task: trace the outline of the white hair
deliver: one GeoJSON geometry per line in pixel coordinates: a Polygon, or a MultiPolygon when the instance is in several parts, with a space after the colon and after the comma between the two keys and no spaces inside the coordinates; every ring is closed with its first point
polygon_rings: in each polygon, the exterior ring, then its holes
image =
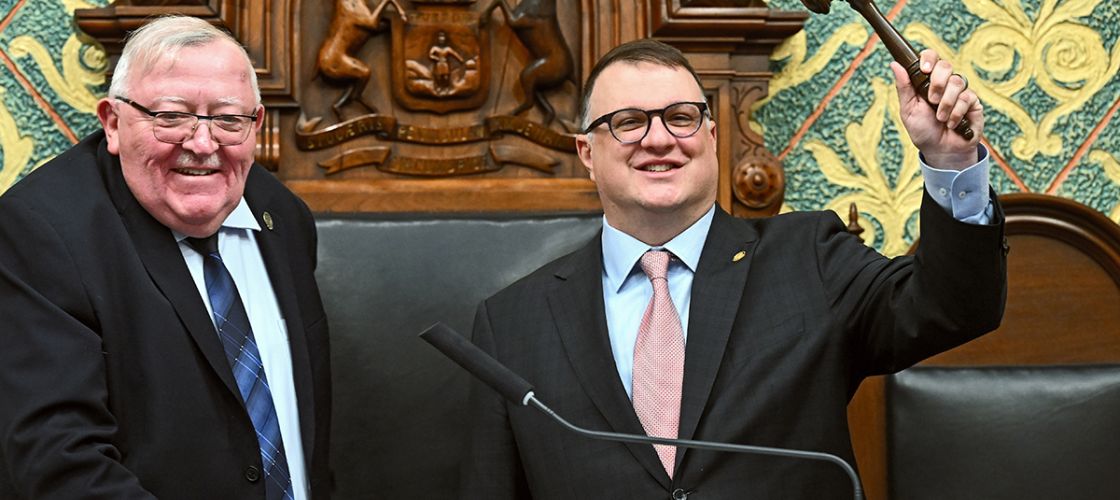
{"type": "Polygon", "coordinates": [[[257,78],[252,62],[244,48],[237,40],[228,33],[199,18],[177,15],[158,17],[130,34],[124,47],[113,74],[109,89],[109,95],[126,97],[130,89],[128,85],[130,74],[138,68],[141,72],[148,71],[158,62],[164,58],[176,58],[180,48],[204,46],[216,41],[226,40],[238,47],[243,55],[253,91],[256,104],[260,104],[260,93],[257,78]]]}

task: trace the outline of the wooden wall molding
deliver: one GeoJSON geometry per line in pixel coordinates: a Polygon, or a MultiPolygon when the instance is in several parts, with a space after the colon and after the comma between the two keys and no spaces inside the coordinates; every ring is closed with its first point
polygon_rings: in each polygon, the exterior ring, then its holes
{"type": "Polygon", "coordinates": [[[172,13],[196,16],[231,32],[246,48],[254,62],[263,100],[267,107],[296,107],[297,79],[295,69],[300,66],[292,48],[299,45],[298,31],[290,14],[299,10],[300,0],[194,0],[120,0],[105,7],[75,10],[75,16],[80,30],[101,44],[108,55],[110,76],[121,52],[126,34],[144,24],[151,18],[172,13]]]}
{"type": "Polygon", "coordinates": [[[648,0],[650,16],[650,36],[678,44],[684,50],[691,48],[705,48],[740,53],[749,53],[769,56],[775,46],[801,29],[809,13],[804,11],[784,11],[768,8],[762,0],[648,0]]]}

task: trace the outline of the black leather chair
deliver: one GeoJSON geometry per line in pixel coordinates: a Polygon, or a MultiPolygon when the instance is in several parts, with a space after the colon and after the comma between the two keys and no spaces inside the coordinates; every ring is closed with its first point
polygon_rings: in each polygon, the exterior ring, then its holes
{"type": "Polygon", "coordinates": [[[1040,499],[1113,500],[1120,498],[1120,365],[1069,365],[1063,366],[981,367],[914,367],[887,379],[889,486],[891,499],[920,500],[1025,500],[1040,499]]]}
{"type": "Polygon", "coordinates": [[[336,483],[335,499],[453,499],[458,478],[457,467],[465,440],[465,407],[470,376],[416,336],[419,332],[439,320],[468,337],[479,301],[554,258],[578,248],[599,230],[601,217],[596,215],[502,218],[419,218],[319,216],[319,264],[317,276],[331,328],[334,393],[332,460],[336,483]]]}

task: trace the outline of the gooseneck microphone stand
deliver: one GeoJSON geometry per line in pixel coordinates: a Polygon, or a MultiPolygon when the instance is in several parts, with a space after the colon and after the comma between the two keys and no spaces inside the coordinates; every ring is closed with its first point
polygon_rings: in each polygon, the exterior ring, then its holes
{"type": "Polygon", "coordinates": [[[594,439],[645,444],[652,444],[717,451],[788,457],[830,462],[842,468],[851,480],[854,500],[863,500],[862,486],[853,467],[840,457],[828,453],[780,448],[691,440],[664,438],[642,435],[589,430],[570,423],[535,397],[532,385],[450,328],[439,322],[418,335],[423,339],[511,402],[523,406],[532,405],[566,428],[580,435],[594,439]]]}

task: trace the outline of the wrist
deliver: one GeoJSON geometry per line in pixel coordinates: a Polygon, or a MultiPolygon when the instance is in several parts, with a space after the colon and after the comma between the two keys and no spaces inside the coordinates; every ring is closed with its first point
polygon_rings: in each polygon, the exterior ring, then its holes
{"type": "Polygon", "coordinates": [[[979,153],[975,147],[971,147],[964,151],[942,152],[932,153],[922,152],[923,161],[929,166],[937,169],[954,170],[962,170],[979,162],[979,153]]]}

